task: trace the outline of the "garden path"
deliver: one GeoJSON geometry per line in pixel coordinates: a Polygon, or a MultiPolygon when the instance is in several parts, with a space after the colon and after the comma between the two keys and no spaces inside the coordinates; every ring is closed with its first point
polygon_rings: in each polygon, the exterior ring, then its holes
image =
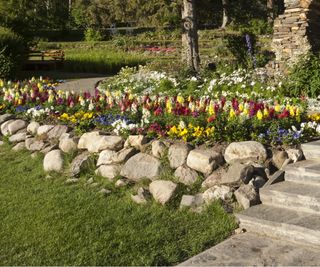
{"type": "Polygon", "coordinates": [[[319,266],[320,260],[320,147],[320,141],[316,141],[301,145],[306,160],[291,164],[284,168],[285,174],[280,176],[274,180],[270,179],[268,185],[260,190],[261,205],[254,206],[236,215],[240,223],[240,227],[247,232],[243,234],[236,235],[212,248],[188,260],[180,265],[183,266],[221,266],[225,265],[234,266],[258,266],[256,265],[269,266],[279,265],[286,266],[319,266]]]}
{"type": "Polygon", "coordinates": [[[68,81],[61,84],[57,87],[57,90],[68,91],[72,91],[80,93],[85,91],[94,92],[94,90],[99,82],[109,77],[94,77],[92,78],[86,78],[68,81]]]}

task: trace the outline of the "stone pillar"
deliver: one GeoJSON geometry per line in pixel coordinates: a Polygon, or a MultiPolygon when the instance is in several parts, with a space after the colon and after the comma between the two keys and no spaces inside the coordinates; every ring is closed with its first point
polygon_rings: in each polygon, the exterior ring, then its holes
{"type": "Polygon", "coordinates": [[[272,47],[276,57],[274,68],[281,71],[286,69],[298,61],[301,56],[311,51],[315,52],[319,50],[320,44],[320,0],[285,0],[285,9],[284,14],[278,16],[274,23],[274,31],[272,47]]]}

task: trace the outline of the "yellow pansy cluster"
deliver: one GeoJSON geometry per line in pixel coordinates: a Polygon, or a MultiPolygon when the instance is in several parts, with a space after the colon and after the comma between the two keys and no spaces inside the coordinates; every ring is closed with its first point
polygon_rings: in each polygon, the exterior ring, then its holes
{"type": "Polygon", "coordinates": [[[320,113],[316,113],[308,115],[308,119],[312,120],[310,121],[320,122],[320,113]]]}
{"type": "Polygon", "coordinates": [[[205,128],[200,126],[195,126],[191,124],[185,127],[181,124],[177,126],[172,126],[167,133],[171,138],[179,138],[185,141],[190,141],[195,139],[199,139],[203,137],[208,137],[214,132],[215,128],[213,127],[209,127],[205,128]]]}
{"type": "Polygon", "coordinates": [[[92,119],[94,114],[92,113],[94,112],[88,112],[80,111],[74,114],[75,115],[70,115],[66,113],[64,113],[60,116],[58,118],[59,120],[67,122],[76,123],[92,119]]]}

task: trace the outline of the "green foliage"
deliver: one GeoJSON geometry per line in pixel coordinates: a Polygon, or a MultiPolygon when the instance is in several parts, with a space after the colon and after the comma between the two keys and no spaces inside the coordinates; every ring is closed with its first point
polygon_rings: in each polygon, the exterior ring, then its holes
{"type": "Polygon", "coordinates": [[[23,39],[8,28],[0,27],[0,77],[5,78],[12,78],[16,73],[20,69],[21,65],[25,59],[26,54],[26,50],[23,39]]]}
{"type": "Polygon", "coordinates": [[[87,28],[85,31],[84,36],[85,34],[85,41],[102,41],[104,38],[100,31],[96,30],[92,28],[87,28]]]}
{"type": "Polygon", "coordinates": [[[319,54],[308,54],[310,55],[303,56],[298,63],[294,66],[289,75],[286,82],[283,87],[284,94],[288,96],[296,96],[294,97],[307,96],[317,98],[320,94],[320,59],[319,54]]]}
{"type": "Polygon", "coordinates": [[[1,222],[0,227],[0,265],[67,265],[84,266],[175,265],[227,238],[236,226],[234,219],[226,214],[219,203],[215,203],[201,214],[177,210],[170,206],[162,206],[152,201],[146,205],[140,206],[132,202],[128,188],[115,188],[114,184],[98,177],[94,177],[94,181],[100,184],[96,187],[89,186],[86,182],[89,177],[84,173],[80,178],[79,183],[72,185],[65,185],[66,176],[57,174],[51,174],[52,179],[45,179],[46,175],[42,169],[42,155],[31,160],[29,152],[22,151],[18,154],[10,151],[10,147],[0,147],[0,167],[2,171],[0,179],[0,202],[5,204],[0,207],[1,222]],[[110,195],[105,196],[97,192],[103,187],[112,191],[110,195]]]}

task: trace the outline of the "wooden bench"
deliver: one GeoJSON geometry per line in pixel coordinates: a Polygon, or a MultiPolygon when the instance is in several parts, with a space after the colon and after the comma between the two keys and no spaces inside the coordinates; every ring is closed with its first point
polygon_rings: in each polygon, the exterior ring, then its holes
{"type": "Polygon", "coordinates": [[[29,60],[25,63],[26,68],[31,68],[37,70],[40,68],[51,69],[53,68],[55,70],[59,67],[61,67],[64,61],[65,57],[64,51],[62,50],[51,50],[43,51],[31,50],[29,53],[29,60]]]}

